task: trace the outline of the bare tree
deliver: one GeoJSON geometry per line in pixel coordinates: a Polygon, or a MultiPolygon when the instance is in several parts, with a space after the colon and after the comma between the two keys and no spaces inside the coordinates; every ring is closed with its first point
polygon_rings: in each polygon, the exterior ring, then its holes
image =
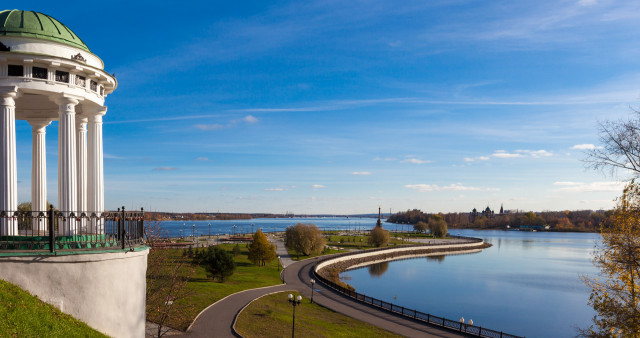
{"type": "Polygon", "coordinates": [[[170,332],[169,324],[175,325],[187,320],[186,314],[192,305],[182,301],[192,294],[187,287],[188,280],[195,272],[190,259],[182,257],[172,249],[163,246],[165,241],[161,238],[163,233],[159,222],[145,223],[145,235],[147,244],[151,247],[148,258],[146,308],[147,319],[157,325],[157,330],[153,335],[160,338],[170,332]]]}
{"type": "Polygon", "coordinates": [[[599,170],[610,170],[611,175],[618,169],[633,171],[634,176],[640,176],[640,115],[636,111],[636,116],[627,120],[602,122],[599,124],[600,140],[601,146],[587,151],[585,161],[588,167],[599,170]]]}

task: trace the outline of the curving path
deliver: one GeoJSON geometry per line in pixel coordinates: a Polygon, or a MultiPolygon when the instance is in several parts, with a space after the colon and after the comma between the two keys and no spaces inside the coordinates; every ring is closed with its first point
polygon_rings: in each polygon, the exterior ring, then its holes
{"type": "MultiPolygon", "coordinates": [[[[312,278],[312,269],[317,259],[309,259],[297,262],[292,260],[284,248],[284,244],[280,241],[275,243],[277,251],[284,268],[282,276],[286,284],[256,289],[247,290],[233,294],[211,305],[200,313],[184,335],[192,337],[236,337],[232,327],[238,313],[249,303],[253,300],[267,294],[284,291],[293,290],[297,291],[307,299],[311,297],[310,279],[312,278]]],[[[363,304],[330,289],[319,283],[315,283],[314,302],[332,310],[385,329],[394,333],[409,337],[461,337],[464,335],[425,324],[363,304]]]]}

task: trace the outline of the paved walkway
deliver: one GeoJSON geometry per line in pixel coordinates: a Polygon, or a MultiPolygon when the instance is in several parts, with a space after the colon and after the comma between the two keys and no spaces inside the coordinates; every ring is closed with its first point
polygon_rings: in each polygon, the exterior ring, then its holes
{"type": "MultiPolygon", "coordinates": [[[[281,264],[286,267],[283,271],[283,277],[286,284],[257,289],[247,290],[233,294],[213,304],[201,312],[185,335],[191,337],[235,337],[232,327],[235,318],[242,308],[255,299],[270,293],[293,290],[297,291],[308,300],[311,296],[310,280],[313,276],[311,271],[317,259],[309,259],[297,262],[292,259],[286,250],[282,241],[273,241],[276,246],[276,252],[280,256],[281,264]]],[[[354,300],[317,283],[314,290],[314,302],[332,310],[407,337],[460,337],[461,335],[450,331],[420,323],[389,312],[378,309],[354,300]]]]}
{"type": "MultiPolygon", "coordinates": [[[[409,337],[461,337],[462,335],[436,327],[417,322],[399,315],[384,311],[356,301],[337,292],[332,289],[326,288],[321,283],[316,283],[313,296],[314,302],[332,310],[385,329],[398,334],[409,337]]],[[[310,279],[313,278],[312,273],[312,269],[315,264],[316,259],[309,259],[297,263],[284,271],[284,279],[287,285],[299,291],[307,299],[311,297],[311,290],[310,279]]]]}

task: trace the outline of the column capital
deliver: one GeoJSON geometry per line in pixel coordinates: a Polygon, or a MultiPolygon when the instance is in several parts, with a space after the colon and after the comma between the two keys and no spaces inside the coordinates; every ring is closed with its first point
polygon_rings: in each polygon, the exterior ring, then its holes
{"type": "Polygon", "coordinates": [[[87,129],[88,118],[84,116],[78,115],[76,115],[76,130],[79,131],[86,131],[87,129]]]}
{"type": "Polygon", "coordinates": [[[83,114],[86,115],[91,118],[91,117],[98,116],[103,116],[105,115],[107,111],[107,107],[105,106],[93,106],[89,107],[83,107],[83,114]]]}
{"type": "Polygon", "coordinates": [[[18,95],[18,87],[14,86],[0,86],[0,97],[9,97],[16,98],[18,95]]]}
{"type": "Polygon", "coordinates": [[[18,88],[15,86],[0,86],[0,105],[7,106],[15,106],[15,100],[18,96],[18,88]]]}
{"type": "Polygon", "coordinates": [[[61,94],[50,97],[50,99],[60,106],[67,105],[72,105],[74,106],[80,103],[80,102],[84,99],[78,96],[66,94],[61,94]]]}
{"type": "Polygon", "coordinates": [[[30,118],[26,120],[32,127],[34,131],[39,130],[43,130],[45,126],[46,127],[51,124],[52,120],[47,118],[30,118]]]}

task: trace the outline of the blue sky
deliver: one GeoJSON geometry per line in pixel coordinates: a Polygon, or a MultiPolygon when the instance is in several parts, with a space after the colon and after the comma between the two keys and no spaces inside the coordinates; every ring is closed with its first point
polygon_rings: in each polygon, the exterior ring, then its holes
{"type": "MultiPolygon", "coordinates": [[[[597,121],[629,117],[640,93],[640,3],[624,1],[312,1],[285,1],[188,2],[136,1],[81,2],[9,1],[4,7],[39,11],[55,17],[78,34],[120,82],[117,90],[107,97],[104,133],[106,207],[144,207],[148,210],[187,211],[330,213],[374,213],[379,205],[387,212],[417,208],[430,212],[466,211],[485,207],[528,210],[596,209],[613,207],[615,197],[621,194],[620,177],[585,169],[583,149],[598,145],[597,121]]],[[[29,200],[31,136],[28,123],[18,123],[19,201],[29,200]]],[[[57,122],[47,129],[49,199],[56,203],[57,122]]]]}

